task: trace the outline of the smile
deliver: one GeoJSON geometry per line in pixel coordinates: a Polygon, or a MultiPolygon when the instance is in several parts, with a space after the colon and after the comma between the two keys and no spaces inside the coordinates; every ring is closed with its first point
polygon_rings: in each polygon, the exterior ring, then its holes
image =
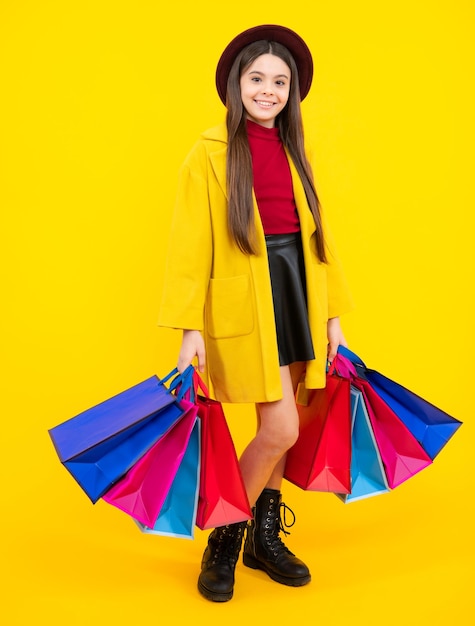
{"type": "Polygon", "coordinates": [[[259,106],[266,108],[271,108],[276,103],[270,102],[255,100],[255,103],[259,106]]]}

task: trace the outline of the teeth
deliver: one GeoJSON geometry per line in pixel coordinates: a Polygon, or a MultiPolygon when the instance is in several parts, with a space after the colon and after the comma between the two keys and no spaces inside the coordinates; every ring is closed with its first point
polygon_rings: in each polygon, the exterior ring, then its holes
{"type": "Polygon", "coordinates": [[[256,101],[257,104],[261,106],[268,107],[268,108],[272,107],[274,103],[267,102],[263,101],[256,101]]]}

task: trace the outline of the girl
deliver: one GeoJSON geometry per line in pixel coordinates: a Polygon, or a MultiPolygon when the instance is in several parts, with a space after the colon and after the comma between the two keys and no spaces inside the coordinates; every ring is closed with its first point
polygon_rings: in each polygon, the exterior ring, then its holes
{"type": "MultiPolygon", "coordinates": [[[[299,423],[295,400],[296,385],[303,376],[307,388],[324,387],[326,360],[334,358],[339,344],[346,345],[338,317],[352,307],[346,286],[318,201],[311,168],[304,149],[300,104],[310,88],[313,71],[312,56],[304,41],[294,32],[281,26],[266,25],[248,29],[230,42],[219,60],[216,75],[217,92],[227,108],[226,124],[204,132],[181,168],[159,324],[184,330],[178,363],[181,372],[196,358],[214,397],[221,402],[256,403],[257,433],[241,455],[240,466],[254,517],[247,527],[243,556],[244,565],[265,571],[274,581],[293,586],[305,585],[311,578],[308,567],[285,546],[280,536],[281,485],[287,451],[298,438],[299,423]]],[[[211,601],[227,601],[233,596],[235,566],[240,552],[246,522],[215,529],[209,537],[198,582],[199,591],[211,601]]]]}

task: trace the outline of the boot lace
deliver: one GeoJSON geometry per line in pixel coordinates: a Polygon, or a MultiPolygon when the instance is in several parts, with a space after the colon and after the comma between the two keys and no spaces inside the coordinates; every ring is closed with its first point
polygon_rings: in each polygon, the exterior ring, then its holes
{"type": "Polygon", "coordinates": [[[277,513],[275,517],[275,523],[273,528],[269,527],[272,520],[272,509],[268,513],[267,522],[265,531],[266,543],[276,558],[282,551],[292,555],[294,554],[285,546],[280,535],[280,531],[286,536],[292,534],[287,529],[292,527],[295,524],[296,518],[293,510],[284,503],[280,501],[277,513]],[[288,512],[292,517],[292,521],[288,524],[287,517],[288,512]]]}
{"type": "Polygon", "coordinates": [[[282,531],[285,536],[292,534],[286,529],[292,527],[295,523],[296,519],[295,515],[292,509],[283,502],[282,501],[279,505],[278,519],[279,531],[282,531]],[[292,515],[292,522],[290,523],[287,522],[287,511],[292,515]]]}
{"type": "Polygon", "coordinates": [[[230,525],[218,528],[218,534],[215,540],[210,565],[215,565],[219,563],[227,563],[231,565],[235,564],[238,558],[242,542],[243,534],[243,529],[240,524],[237,528],[230,525]]]}

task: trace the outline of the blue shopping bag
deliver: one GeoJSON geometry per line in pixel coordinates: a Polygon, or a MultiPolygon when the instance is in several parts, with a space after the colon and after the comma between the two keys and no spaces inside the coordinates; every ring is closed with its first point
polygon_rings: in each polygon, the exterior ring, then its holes
{"type": "Polygon", "coordinates": [[[163,379],[153,376],[49,430],[51,438],[61,461],[92,501],[96,502],[104,493],[138,461],[141,457],[183,414],[185,410],[181,405],[181,398],[171,392],[190,372],[186,371],[180,376],[175,368],[163,379]],[[175,375],[169,388],[164,384],[175,375]]]}
{"type": "Polygon", "coordinates": [[[378,495],[389,491],[388,485],[382,461],[374,435],[362,392],[352,387],[351,392],[352,427],[351,442],[351,463],[350,467],[351,481],[351,494],[336,494],[346,503],[378,495]]]}
{"type": "Polygon", "coordinates": [[[135,521],[143,533],[193,539],[196,520],[199,491],[200,467],[200,419],[197,417],[184,455],[167,496],[161,509],[157,520],[153,527],[149,527],[136,520],[135,521]]]}
{"type": "Polygon", "coordinates": [[[339,354],[351,361],[355,367],[357,374],[368,381],[370,385],[405,425],[417,440],[431,459],[434,459],[463,423],[406,388],[375,370],[367,368],[361,359],[354,353],[341,345],[338,350],[339,354]]]}

